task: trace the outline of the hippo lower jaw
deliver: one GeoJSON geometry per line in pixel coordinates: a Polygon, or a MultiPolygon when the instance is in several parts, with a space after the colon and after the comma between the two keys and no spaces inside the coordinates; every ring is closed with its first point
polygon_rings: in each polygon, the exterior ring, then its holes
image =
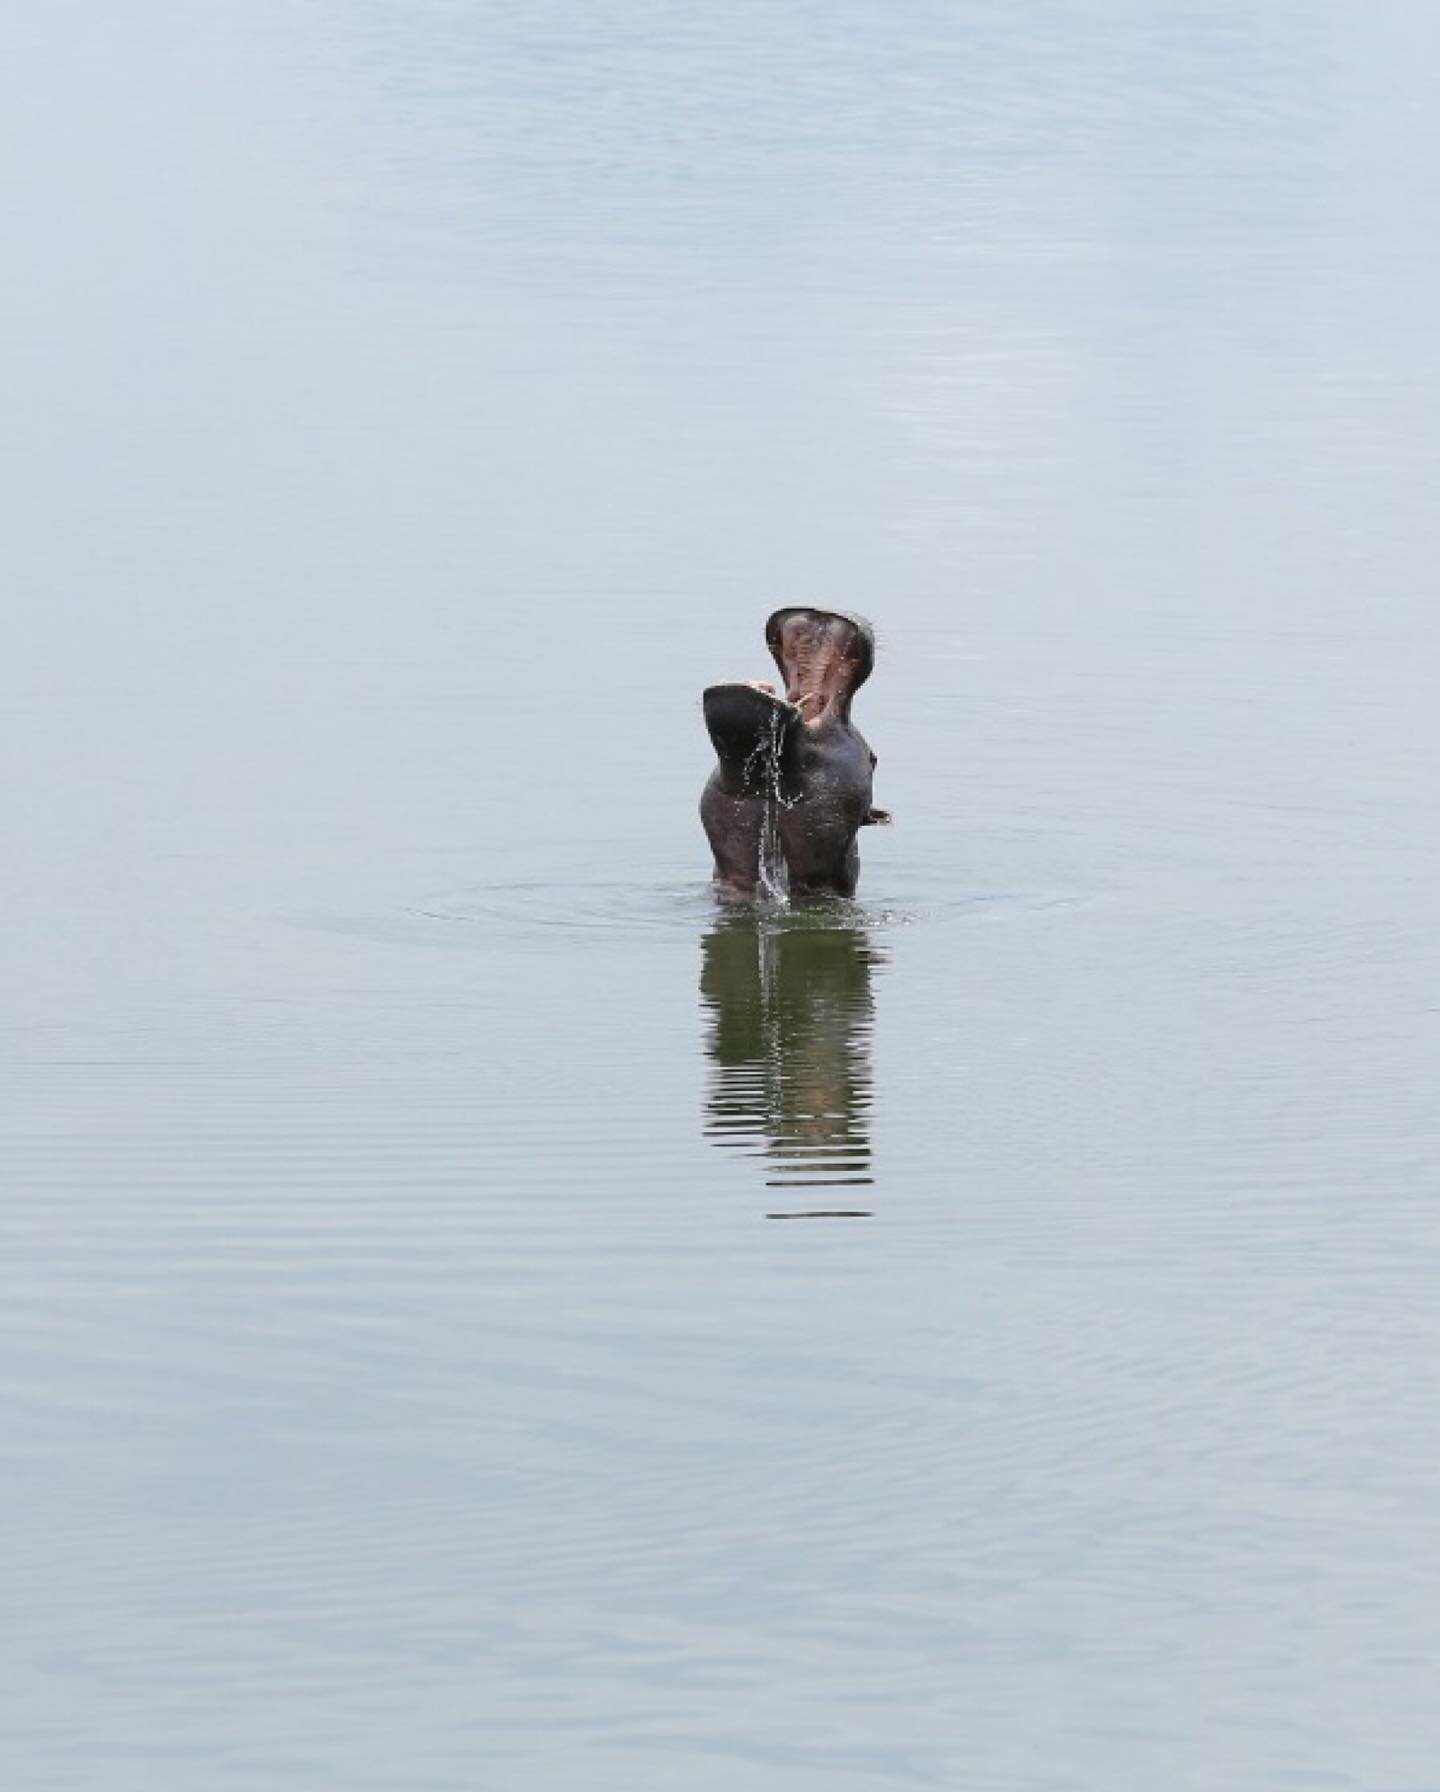
{"type": "Polygon", "coordinates": [[[727,795],[778,797],[785,781],[793,782],[796,734],[804,719],[799,707],[778,696],[772,685],[757,681],[737,681],[710,686],[702,696],[704,718],[718,759],[717,774],[727,795]]]}

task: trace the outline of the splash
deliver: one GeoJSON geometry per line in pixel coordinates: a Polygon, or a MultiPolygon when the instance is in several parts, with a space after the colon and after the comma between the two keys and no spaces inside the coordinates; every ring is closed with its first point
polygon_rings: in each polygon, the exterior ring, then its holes
{"type": "Polygon", "coordinates": [[[780,809],[788,806],[781,792],[781,755],[783,740],[784,712],[776,707],[771,712],[746,765],[746,771],[761,787],[764,799],[759,845],[758,884],[762,900],[782,906],[789,903],[789,876],[782,845],[779,818],[780,809]]]}

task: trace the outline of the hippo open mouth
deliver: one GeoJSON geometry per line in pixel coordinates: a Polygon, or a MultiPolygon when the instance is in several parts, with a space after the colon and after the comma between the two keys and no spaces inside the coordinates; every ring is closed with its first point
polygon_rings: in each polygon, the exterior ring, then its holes
{"type": "Polygon", "coordinates": [[[862,618],[843,613],[802,607],[781,609],[772,614],[766,625],[766,641],[784,680],[787,701],[802,713],[805,724],[812,729],[833,718],[847,718],[853,695],[869,676],[874,664],[875,647],[872,627],[862,618]]]}

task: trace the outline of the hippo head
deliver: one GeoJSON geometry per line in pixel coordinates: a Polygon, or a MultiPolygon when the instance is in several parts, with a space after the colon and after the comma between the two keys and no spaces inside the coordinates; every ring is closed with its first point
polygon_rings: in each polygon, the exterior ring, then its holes
{"type": "Polygon", "coordinates": [[[853,695],[873,669],[875,646],[871,626],[858,617],[809,607],[777,610],[766,624],[766,639],[783,679],[784,696],[764,682],[735,682],[711,686],[704,694],[704,714],[718,762],[702,797],[701,814],[714,855],[716,887],[723,895],[744,898],[766,890],[786,890],[792,896],[854,893],[859,866],[856,836],[861,825],[890,819],[871,804],[874,756],[849,717],[853,695]]]}

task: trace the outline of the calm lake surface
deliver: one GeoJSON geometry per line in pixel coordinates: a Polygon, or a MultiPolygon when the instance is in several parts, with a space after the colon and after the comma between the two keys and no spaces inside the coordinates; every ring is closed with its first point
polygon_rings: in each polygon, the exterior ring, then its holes
{"type": "Polygon", "coordinates": [[[369,0],[65,3],[12,21],[6,64],[5,736],[0,1337],[6,1784],[20,1792],[1130,1792],[1435,1792],[1440,1773],[1439,639],[1440,491],[1440,12],[1398,0],[1076,4],[369,0]],[[765,676],[764,615],[802,601],[873,615],[882,654],[857,708],[896,827],[868,832],[859,901],[806,912],[717,912],[695,806],[710,760],[697,698],[716,678],[765,676]]]}

